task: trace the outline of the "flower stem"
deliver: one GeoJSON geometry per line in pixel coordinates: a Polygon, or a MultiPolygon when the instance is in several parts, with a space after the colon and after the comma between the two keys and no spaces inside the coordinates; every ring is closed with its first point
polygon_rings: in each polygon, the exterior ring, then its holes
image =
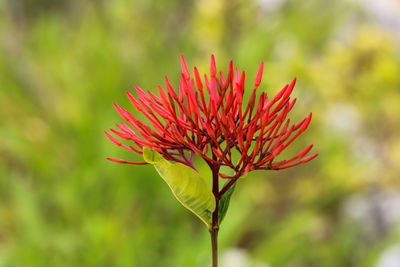
{"type": "Polygon", "coordinates": [[[218,230],[220,229],[214,229],[210,230],[211,237],[212,253],[212,267],[218,267],[218,230]]]}
{"type": "Polygon", "coordinates": [[[219,193],[219,179],[218,175],[219,171],[219,166],[217,167],[212,167],[213,180],[213,186],[212,190],[215,197],[216,203],[216,207],[212,215],[212,222],[211,229],[209,230],[211,235],[212,255],[212,267],[218,267],[218,233],[219,229],[218,214],[220,196],[219,193]]]}

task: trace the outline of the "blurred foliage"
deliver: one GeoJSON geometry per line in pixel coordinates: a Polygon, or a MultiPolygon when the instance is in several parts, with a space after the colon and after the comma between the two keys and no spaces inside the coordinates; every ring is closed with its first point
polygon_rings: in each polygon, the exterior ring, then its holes
{"type": "Polygon", "coordinates": [[[151,166],[125,166],[105,161],[107,155],[136,160],[134,155],[115,147],[102,132],[120,120],[112,105],[114,101],[129,107],[124,91],[132,89],[134,83],[153,91],[166,74],[176,85],[179,74],[179,54],[184,53],[190,66],[197,65],[202,72],[207,70],[210,53],[215,53],[219,69],[226,70],[229,58],[246,71],[248,85],[253,80],[260,61],[266,62],[262,89],[274,93],[295,76],[299,78],[294,94],[299,98],[291,117],[299,121],[312,111],[314,115],[310,128],[294,146],[292,153],[312,142],[321,156],[309,164],[278,172],[256,172],[239,182],[220,234],[221,255],[231,248],[242,248],[254,262],[268,263],[272,267],[278,266],[298,267],[375,266],[382,252],[391,245],[399,242],[399,224],[379,223],[383,215],[379,213],[355,221],[353,214],[359,210],[348,208],[352,199],[363,197],[368,200],[381,195],[387,197],[399,194],[400,152],[400,75],[399,36],[375,22],[358,5],[346,1],[244,0],[155,1],[135,0],[96,1],[4,0],[0,2],[0,266],[208,266],[210,258],[209,237],[204,225],[176,202],[169,189],[151,166]]]}

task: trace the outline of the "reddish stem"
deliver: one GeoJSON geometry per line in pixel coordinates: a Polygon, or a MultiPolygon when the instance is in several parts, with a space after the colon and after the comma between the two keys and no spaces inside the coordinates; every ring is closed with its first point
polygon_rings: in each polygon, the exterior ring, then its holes
{"type": "Polygon", "coordinates": [[[213,177],[212,184],[212,189],[216,202],[216,206],[214,211],[212,215],[212,223],[210,231],[211,238],[212,252],[212,267],[218,267],[218,233],[219,229],[218,214],[220,196],[219,193],[219,169],[220,167],[215,165],[213,166],[210,165],[212,172],[213,177]]]}

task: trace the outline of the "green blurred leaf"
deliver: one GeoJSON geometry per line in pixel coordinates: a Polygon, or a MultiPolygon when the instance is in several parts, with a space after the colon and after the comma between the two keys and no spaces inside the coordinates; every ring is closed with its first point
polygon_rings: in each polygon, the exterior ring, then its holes
{"type": "Polygon", "coordinates": [[[234,183],[225,193],[221,198],[219,203],[218,212],[218,221],[220,225],[225,216],[229,206],[231,197],[235,189],[236,185],[236,183],[234,183]]]}
{"type": "Polygon", "coordinates": [[[206,224],[208,228],[211,228],[212,217],[212,213],[215,209],[216,205],[215,199],[210,188],[202,176],[191,168],[183,164],[177,163],[171,163],[163,158],[160,154],[148,148],[144,147],[143,150],[143,157],[146,162],[153,164],[160,175],[168,185],[176,198],[180,201],[182,205],[188,209],[201,219],[206,224]]]}

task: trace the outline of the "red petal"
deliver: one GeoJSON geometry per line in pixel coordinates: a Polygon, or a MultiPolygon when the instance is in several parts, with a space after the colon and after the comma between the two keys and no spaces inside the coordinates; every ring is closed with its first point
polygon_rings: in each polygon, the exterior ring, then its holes
{"type": "Polygon", "coordinates": [[[261,82],[263,73],[263,70],[264,64],[265,63],[261,62],[256,78],[255,82],[255,86],[258,87],[261,82]]]}
{"type": "Polygon", "coordinates": [[[190,74],[189,74],[187,66],[183,55],[181,53],[181,62],[182,72],[186,80],[189,80],[190,78],[190,74]]]}
{"type": "Polygon", "coordinates": [[[216,69],[215,58],[213,54],[211,56],[210,72],[211,77],[216,77],[216,69]]]}

